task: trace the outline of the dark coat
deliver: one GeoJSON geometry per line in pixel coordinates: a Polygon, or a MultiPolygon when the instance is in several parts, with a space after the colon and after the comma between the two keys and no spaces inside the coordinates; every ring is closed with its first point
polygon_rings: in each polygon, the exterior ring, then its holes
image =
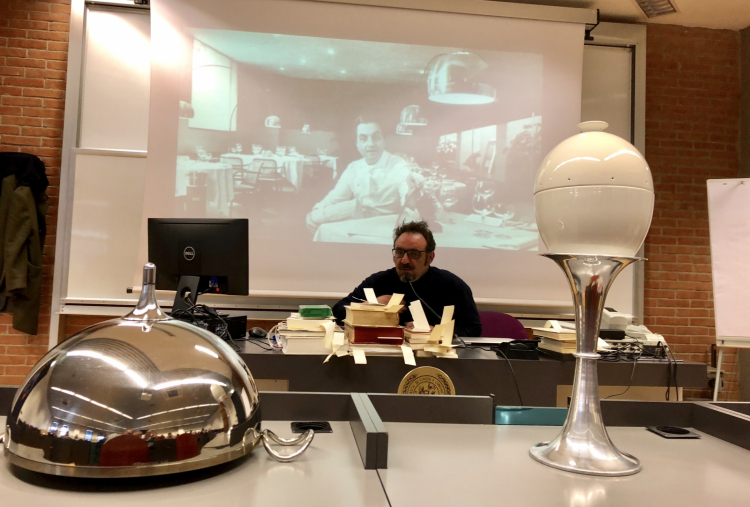
{"type": "Polygon", "coordinates": [[[46,190],[48,183],[43,162],[39,158],[32,155],[20,153],[0,153],[0,310],[13,313],[13,328],[28,334],[37,334],[39,311],[41,303],[42,269],[42,251],[46,232],[45,217],[48,208],[46,190]]]}

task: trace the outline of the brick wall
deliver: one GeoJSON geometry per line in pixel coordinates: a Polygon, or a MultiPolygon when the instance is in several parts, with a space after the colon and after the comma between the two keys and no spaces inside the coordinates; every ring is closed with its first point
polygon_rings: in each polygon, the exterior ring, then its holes
{"type": "MultiPolygon", "coordinates": [[[[654,331],[664,335],[668,343],[672,344],[680,359],[710,363],[711,344],[715,343],[706,187],[706,180],[712,178],[731,178],[739,176],[740,45],[740,32],[659,25],[649,25],[647,36],[646,155],[654,176],[656,199],[654,217],[645,248],[648,261],[645,265],[645,324],[654,331]]],[[[731,351],[725,356],[725,391],[722,398],[737,399],[736,353],[731,351]]],[[[708,397],[709,391],[686,391],[686,397],[708,397]]]]}
{"type": "Polygon", "coordinates": [[[45,163],[50,184],[48,191],[51,204],[47,218],[47,238],[43,254],[43,297],[38,336],[25,335],[12,329],[10,314],[0,314],[0,385],[18,385],[32,367],[47,350],[49,328],[61,154],[70,8],[69,0],[0,0],[0,151],[21,151],[38,155],[45,163]]]}

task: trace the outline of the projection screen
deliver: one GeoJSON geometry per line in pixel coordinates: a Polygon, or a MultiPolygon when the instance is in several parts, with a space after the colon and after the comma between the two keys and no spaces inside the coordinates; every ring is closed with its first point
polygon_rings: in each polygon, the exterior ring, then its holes
{"type": "Polygon", "coordinates": [[[532,182],[542,156],[575,131],[580,118],[584,26],[578,24],[291,0],[230,1],[164,0],[152,4],[152,63],[149,137],[144,217],[248,218],[250,230],[250,294],[345,294],[369,274],[391,267],[392,230],[404,220],[426,219],[434,231],[437,244],[435,264],[464,278],[478,300],[517,303],[570,304],[568,288],[554,263],[537,255],[543,250],[534,219],[532,182]]]}

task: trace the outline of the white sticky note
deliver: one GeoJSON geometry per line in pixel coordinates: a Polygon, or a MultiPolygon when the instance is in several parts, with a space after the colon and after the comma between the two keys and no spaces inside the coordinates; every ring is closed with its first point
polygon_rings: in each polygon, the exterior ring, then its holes
{"type": "Polygon", "coordinates": [[[563,328],[557,320],[548,320],[545,324],[544,328],[551,328],[554,330],[559,331],[563,330],[563,328]]]}
{"type": "Polygon", "coordinates": [[[407,345],[401,345],[402,350],[405,364],[412,366],[416,366],[414,354],[412,349],[407,345]]]}
{"type": "Polygon", "coordinates": [[[386,310],[387,309],[393,306],[398,305],[400,304],[404,296],[403,294],[393,294],[390,299],[386,306],[386,310]]]}
{"type": "Polygon", "coordinates": [[[454,331],[455,320],[451,320],[449,323],[445,324],[442,333],[442,345],[448,347],[452,347],[452,342],[454,331]]]}
{"type": "Polygon", "coordinates": [[[456,308],[453,305],[444,307],[442,316],[441,320],[441,324],[445,325],[446,324],[452,320],[453,320],[454,308],[456,308]]]}
{"type": "Polygon", "coordinates": [[[430,326],[427,319],[423,308],[419,300],[414,300],[410,305],[410,311],[414,324],[414,330],[419,331],[423,331],[425,332],[430,330],[430,326]]]}
{"type": "Polygon", "coordinates": [[[364,351],[360,349],[354,349],[352,352],[354,359],[355,364],[367,364],[366,356],[364,351]]]}
{"type": "Polygon", "coordinates": [[[323,324],[326,333],[324,339],[324,348],[331,349],[333,345],[333,341],[335,324],[334,321],[329,321],[323,324]]]}
{"type": "Polygon", "coordinates": [[[345,336],[343,332],[334,332],[333,335],[332,344],[334,348],[339,347],[343,345],[345,341],[345,336]]]}
{"type": "Polygon", "coordinates": [[[441,341],[443,332],[444,330],[444,326],[442,325],[436,325],[432,331],[428,340],[429,343],[438,343],[441,341]]]}
{"type": "Polygon", "coordinates": [[[371,288],[364,288],[364,292],[368,303],[371,304],[379,304],[379,303],[375,294],[374,290],[371,288]]]}

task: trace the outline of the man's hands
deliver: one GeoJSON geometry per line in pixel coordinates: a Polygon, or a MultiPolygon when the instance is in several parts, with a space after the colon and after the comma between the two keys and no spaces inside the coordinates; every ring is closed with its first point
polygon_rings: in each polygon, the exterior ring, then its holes
{"type": "MultiPolygon", "coordinates": [[[[392,296],[393,295],[382,295],[377,297],[377,299],[378,303],[385,304],[387,305],[390,300],[392,296]]],[[[398,313],[402,313],[404,310],[405,312],[406,306],[402,304],[402,308],[401,308],[398,313]]]]}
{"type": "MultiPolygon", "coordinates": [[[[405,327],[410,329],[414,328],[414,323],[412,320],[411,322],[407,322],[405,325],[405,327]]],[[[434,328],[434,326],[432,325],[430,325],[430,329],[433,330],[434,328]]]]}
{"type": "Polygon", "coordinates": [[[380,295],[382,296],[378,296],[377,299],[378,303],[382,304],[386,304],[390,301],[391,297],[391,295],[380,295]]]}
{"type": "Polygon", "coordinates": [[[311,212],[307,214],[306,219],[306,225],[308,229],[311,233],[315,233],[319,225],[315,223],[312,218],[312,212],[311,212]]]}

